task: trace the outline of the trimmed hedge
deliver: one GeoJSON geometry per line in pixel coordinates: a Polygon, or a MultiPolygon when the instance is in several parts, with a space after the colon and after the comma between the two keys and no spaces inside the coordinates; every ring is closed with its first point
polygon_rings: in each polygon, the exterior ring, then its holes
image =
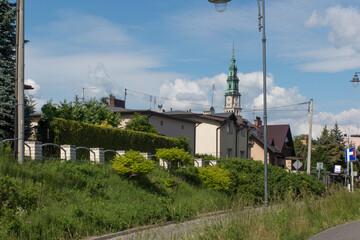
{"type": "Polygon", "coordinates": [[[166,137],[154,134],[140,132],[115,128],[111,127],[106,127],[78,122],[74,121],[55,118],[49,123],[49,127],[52,137],[53,135],[53,142],[57,144],[69,144],[79,146],[83,146],[91,148],[98,147],[106,149],[119,150],[130,150],[130,149],[143,152],[155,153],[157,148],[165,148],[180,147],[180,142],[175,138],[166,137]]]}

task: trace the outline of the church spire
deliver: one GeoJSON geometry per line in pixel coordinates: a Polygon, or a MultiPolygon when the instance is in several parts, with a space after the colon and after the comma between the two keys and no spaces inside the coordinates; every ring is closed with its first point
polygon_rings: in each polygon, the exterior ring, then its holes
{"type": "Polygon", "coordinates": [[[241,116],[241,112],[240,99],[241,95],[239,92],[239,80],[237,76],[237,69],[235,56],[235,52],[234,43],[233,44],[232,55],[231,62],[229,68],[229,75],[227,81],[227,88],[225,94],[225,105],[223,111],[226,112],[234,112],[236,116],[241,116]]]}

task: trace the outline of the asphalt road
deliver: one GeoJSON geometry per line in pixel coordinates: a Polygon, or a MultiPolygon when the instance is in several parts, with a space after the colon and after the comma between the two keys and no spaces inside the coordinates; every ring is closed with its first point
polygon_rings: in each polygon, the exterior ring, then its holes
{"type": "Polygon", "coordinates": [[[356,222],[349,223],[332,228],[319,233],[308,240],[359,240],[360,238],[360,221],[356,221],[356,222]]]}

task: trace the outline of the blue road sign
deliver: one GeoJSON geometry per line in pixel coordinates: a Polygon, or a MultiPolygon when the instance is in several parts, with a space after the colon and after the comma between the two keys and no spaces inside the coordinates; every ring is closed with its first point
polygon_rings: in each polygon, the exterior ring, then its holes
{"type": "Polygon", "coordinates": [[[345,152],[345,160],[346,162],[351,161],[355,161],[356,159],[356,152],[355,148],[348,148],[350,149],[346,149],[345,152]]]}

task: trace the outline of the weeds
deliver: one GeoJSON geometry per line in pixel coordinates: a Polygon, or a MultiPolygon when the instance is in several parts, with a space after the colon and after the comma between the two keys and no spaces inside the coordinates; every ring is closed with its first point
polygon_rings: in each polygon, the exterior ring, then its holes
{"type": "Polygon", "coordinates": [[[332,227],[348,222],[360,219],[360,191],[356,191],[354,194],[342,190],[331,193],[321,198],[303,192],[301,201],[297,201],[297,199],[293,193],[288,193],[284,199],[279,201],[272,207],[266,209],[262,208],[239,209],[229,218],[225,221],[221,221],[211,226],[205,226],[197,231],[202,233],[197,235],[194,239],[241,239],[258,240],[262,239],[281,240],[306,239],[319,232],[332,227]]]}
{"type": "Polygon", "coordinates": [[[10,207],[1,206],[0,217],[0,239],[78,239],[83,237],[115,232],[142,225],[154,224],[171,220],[180,221],[198,214],[230,207],[231,201],[225,194],[203,187],[195,187],[174,176],[169,177],[167,172],[159,168],[155,168],[149,175],[134,181],[130,181],[120,176],[107,164],[94,164],[90,162],[63,162],[47,160],[41,163],[27,160],[24,165],[18,165],[16,161],[9,156],[0,158],[0,185],[1,193],[8,194],[3,198],[12,199],[11,203],[4,200],[4,204],[10,207]]]}

